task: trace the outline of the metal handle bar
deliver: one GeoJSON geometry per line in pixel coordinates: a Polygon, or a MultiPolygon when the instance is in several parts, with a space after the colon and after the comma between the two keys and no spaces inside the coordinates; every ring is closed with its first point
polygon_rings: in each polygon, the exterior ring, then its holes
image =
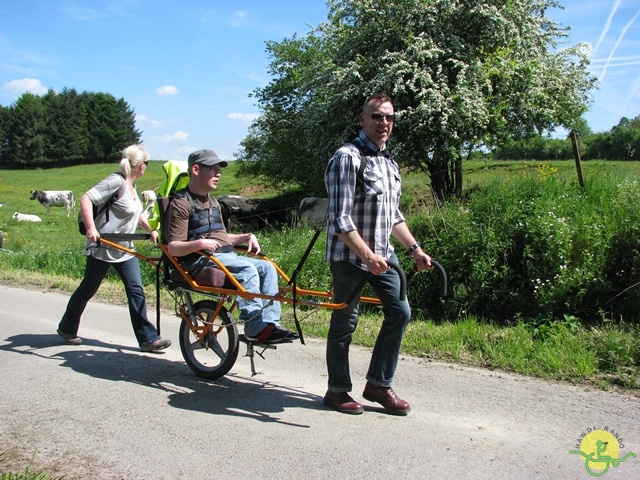
{"type": "MultiPolygon", "coordinates": [[[[437,269],[441,277],[441,287],[442,285],[441,293],[441,297],[448,297],[448,277],[446,272],[444,268],[440,263],[433,259],[432,258],[431,262],[433,266],[437,269]]],[[[413,277],[418,271],[415,265],[407,277],[407,282],[410,282],[413,277]]]]}
{"type": "MultiPolygon", "coordinates": [[[[399,297],[400,301],[404,301],[406,298],[406,290],[407,282],[405,274],[402,268],[396,263],[387,261],[387,264],[395,270],[398,274],[400,278],[400,288],[399,297]]],[[[349,305],[355,298],[357,294],[361,291],[364,286],[368,281],[371,275],[365,277],[359,286],[357,286],[354,290],[344,301],[345,304],[349,305]]]]}
{"type": "Polygon", "coordinates": [[[103,234],[100,234],[100,238],[107,240],[113,241],[122,240],[142,240],[150,238],[150,234],[134,233],[130,234],[120,233],[107,233],[103,234]]]}
{"type": "Polygon", "coordinates": [[[407,279],[404,271],[399,264],[392,262],[387,262],[389,266],[391,266],[398,274],[400,278],[400,287],[399,300],[403,302],[406,298],[407,284],[407,279]]]}

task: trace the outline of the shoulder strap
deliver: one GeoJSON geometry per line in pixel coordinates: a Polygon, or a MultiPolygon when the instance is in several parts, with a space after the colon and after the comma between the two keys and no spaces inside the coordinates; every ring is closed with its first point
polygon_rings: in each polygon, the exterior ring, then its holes
{"type": "MultiPolygon", "coordinates": [[[[116,192],[110,199],[107,203],[110,205],[120,198],[124,195],[127,189],[127,183],[125,178],[119,173],[118,173],[122,178],[122,182],[119,188],[116,192]]],[[[135,188],[135,183],[134,186],[135,188]]]]}
{"type": "Polygon", "coordinates": [[[387,150],[377,152],[373,150],[361,141],[360,138],[356,138],[351,142],[358,150],[360,154],[360,159],[361,159],[357,174],[357,184],[361,186],[364,182],[363,172],[366,166],[368,156],[375,156],[379,155],[384,156],[395,162],[393,158],[387,150]]]}
{"type": "Polygon", "coordinates": [[[121,185],[118,189],[97,212],[94,216],[94,218],[99,214],[106,210],[106,221],[109,222],[109,210],[111,205],[125,194],[127,187],[127,183],[125,178],[118,172],[122,179],[121,185]]]}
{"type": "Polygon", "coordinates": [[[374,155],[376,153],[358,139],[360,138],[356,138],[350,143],[356,147],[360,155],[360,162],[357,173],[356,180],[356,185],[358,186],[364,184],[364,178],[363,174],[367,163],[367,156],[374,155]]]}

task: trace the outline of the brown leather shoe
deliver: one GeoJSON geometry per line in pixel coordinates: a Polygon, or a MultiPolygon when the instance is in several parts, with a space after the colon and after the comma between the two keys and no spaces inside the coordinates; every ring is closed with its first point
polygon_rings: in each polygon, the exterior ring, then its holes
{"type": "Polygon", "coordinates": [[[410,405],[405,401],[399,398],[390,387],[384,387],[375,385],[369,382],[368,381],[363,392],[363,397],[367,400],[381,404],[387,412],[397,415],[407,415],[410,411],[410,405]]]}
{"type": "Polygon", "coordinates": [[[339,412],[354,415],[361,414],[365,411],[363,405],[357,402],[346,392],[333,392],[328,390],[323,399],[323,404],[339,412]]]}

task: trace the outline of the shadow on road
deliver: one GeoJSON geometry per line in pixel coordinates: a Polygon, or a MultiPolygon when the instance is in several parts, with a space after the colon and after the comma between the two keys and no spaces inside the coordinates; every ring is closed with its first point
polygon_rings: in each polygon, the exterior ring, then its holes
{"type": "Polygon", "coordinates": [[[196,411],[209,414],[236,416],[264,422],[271,422],[306,428],[310,426],[287,422],[273,415],[289,409],[323,409],[320,397],[296,388],[280,386],[231,373],[221,379],[207,380],[195,376],[185,363],[163,358],[163,354],[142,354],[136,347],[116,345],[86,338],[82,346],[61,346],[59,336],[55,334],[19,334],[6,339],[0,350],[26,355],[32,355],[42,359],[58,362],[60,366],[91,377],[116,382],[124,382],[161,390],[167,393],[167,403],[174,408],[196,411]],[[44,351],[53,347],[59,349],[54,353],[44,351]]]}

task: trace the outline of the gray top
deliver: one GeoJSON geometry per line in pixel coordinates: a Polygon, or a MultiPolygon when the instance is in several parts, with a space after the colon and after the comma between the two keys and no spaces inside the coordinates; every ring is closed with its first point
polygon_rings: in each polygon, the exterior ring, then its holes
{"type": "MultiPolygon", "coordinates": [[[[99,233],[135,233],[140,216],[143,211],[143,206],[137,194],[132,195],[127,187],[124,194],[109,207],[98,214],[94,222],[99,233]],[[107,222],[107,210],[110,214],[107,222]]],[[[125,179],[120,175],[116,173],[104,179],[85,193],[99,210],[119,189],[125,179]]],[[[112,263],[123,262],[133,257],[121,251],[102,247],[98,248],[95,243],[87,241],[85,255],[90,255],[97,259],[112,263]]],[[[118,241],[117,243],[129,249],[134,250],[134,245],[132,241],[118,241]]]]}

